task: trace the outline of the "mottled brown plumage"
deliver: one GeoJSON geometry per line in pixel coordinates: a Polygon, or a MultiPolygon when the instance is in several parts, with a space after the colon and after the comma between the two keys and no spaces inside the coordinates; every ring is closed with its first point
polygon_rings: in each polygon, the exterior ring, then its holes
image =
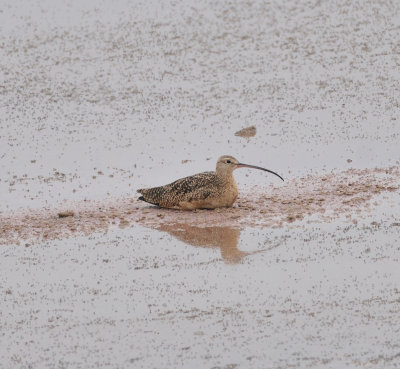
{"type": "Polygon", "coordinates": [[[215,172],[205,172],[183,178],[164,186],[157,187],[146,189],[139,189],[138,192],[142,195],[139,199],[161,207],[184,210],[205,209],[212,209],[220,207],[231,207],[236,200],[238,195],[238,191],[236,182],[233,176],[233,170],[242,167],[247,167],[264,170],[272,173],[278,176],[283,180],[278,174],[267,169],[240,163],[233,157],[225,155],[219,158],[217,163],[215,172]]]}

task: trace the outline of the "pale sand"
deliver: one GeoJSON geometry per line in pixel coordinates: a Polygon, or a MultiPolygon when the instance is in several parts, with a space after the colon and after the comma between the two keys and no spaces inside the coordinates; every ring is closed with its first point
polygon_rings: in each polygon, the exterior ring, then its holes
{"type": "Polygon", "coordinates": [[[75,202],[59,207],[15,211],[3,214],[0,221],[0,244],[37,242],[43,240],[67,238],[76,235],[88,235],[94,232],[106,230],[111,227],[128,227],[135,223],[154,228],[159,228],[177,223],[207,227],[211,226],[240,228],[249,227],[280,227],[284,224],[310,218],[309,222],[329,222],[343,215],[356,223],[374,202],[374,196],[381,193],[398,191],[400,187],[400,174],[399,167],[393,166],[388,168],[380,168],[359,170],[355,169],[319,176],[309,176],[286,182],[284,187],[276,188],[272,186],[264,188],[240,189],[239,197],[233,208],[225,208],[213,210],[178,211],[149,206],[133,197],[121,198],[107,200],[75,202]],[[73,216],[59,218],[58,212],[73,212],[73,216]]]}

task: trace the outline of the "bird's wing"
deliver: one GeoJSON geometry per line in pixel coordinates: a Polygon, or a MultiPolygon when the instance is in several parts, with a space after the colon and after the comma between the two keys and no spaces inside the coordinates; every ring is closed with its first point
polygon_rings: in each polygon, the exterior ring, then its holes
{"type": "Polygon", "coordinates": [[[200,200],[208,198],[213,192],[213,191],[217,186],[218,178],[214,172],[204,172],[188,177],[183,178],[176,181],[168,185],[170,191],[178,195],[178,194],[187,198],[188,201],[195,200],[200,200]]]}

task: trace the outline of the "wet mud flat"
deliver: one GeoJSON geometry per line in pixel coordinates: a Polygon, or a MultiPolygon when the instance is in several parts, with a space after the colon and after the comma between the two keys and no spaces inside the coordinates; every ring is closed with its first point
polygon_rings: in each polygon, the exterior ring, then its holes
{"type": "Polygon", "coordinates": [[[217,368],[397,368],[400,360],[397,339],[400,327],[399,211],[398,194],[400,184],[399,167],[352,170],[289,181],[282,187],[242,194],[235,208],[215,211],[182,212],[150,207],[131,199],[68,204],[68,211],[74,216],[58,217],[65,207],[2,216],[2,230],[0,291],[2,298],[0,329],[4,340],[0,352],[5,367],[25,367],[174,368],[200,367],[217,368]]]}
{"type": "Polygon", "coordinates": [[[220,1],[86,1],[45,0],[34,2],[6,1],[0,12],[0,365],[1,369],[54,368],[143,368],[276,369],[287,368],[340,369],[396,369],[400,367],[400,267],[399,92],[398,87],[400,2],[331,1],[242,2],[220,1]],[[240,195],[233,208],[209,211],[183,212],[157,208],[137,200],[135,189],[165,184],[182,177],[215,168],[215,160],[226,153],[244,162],[272,169],[283,175],[286,182],[278,184],[262,173],[235,171],[240,195]]]}
{"type": "Polygon", "coordinates": [[[89,235],[94,232],[106,230],[111,227],[125,228],[137,223],[147,227],[164,230],[179,234],[179,224],[183,224],[185,228],[192,226],[203,228],[212,227],[229,227],[233,228],[256,227],[282,227],[284,223],[291,223],[312,217],[311,222],[329,222],[343,215],[355,223],[366,212],[373,202],[373,197],[378,194],[398,191],[400,187],[400,167],[394,166],[388,168],[355,169],[318,176],[309,176],[299,179],[288,180],[283,186],[262,189],[255,187],[249,192],[245,190],[240,192],[238,200],[233,208],[225,208],[212,210],[178,211],[150,206],[134,198],[122,198],[103,201],[90,201],[65,204],[61,207],[31,210],[21,210],[3,214],[0,221],[0,244],[24,243],[28,246],[30,242],[69,237],[76,235],[89,235]]]}

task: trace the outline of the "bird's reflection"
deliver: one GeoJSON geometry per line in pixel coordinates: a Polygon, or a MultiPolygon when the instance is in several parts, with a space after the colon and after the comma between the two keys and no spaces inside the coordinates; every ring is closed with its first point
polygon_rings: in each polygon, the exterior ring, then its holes
{"type": "Polygon", "coordinates": [[[171,225],[162,225],[156,228],[157,230],[164,231],[168,233],[184,243],[197,247],[209,247],[213,248],[218,247],[221,251],[221,256],[226,263],[233,264],[242,262],[243,257],[257,253],[263,252],[259,250],[251,252],[245,252],[238,249],[238,243],[241,230],[229,227],[199,227],[180,223],[176,223],[171,225]]]}

